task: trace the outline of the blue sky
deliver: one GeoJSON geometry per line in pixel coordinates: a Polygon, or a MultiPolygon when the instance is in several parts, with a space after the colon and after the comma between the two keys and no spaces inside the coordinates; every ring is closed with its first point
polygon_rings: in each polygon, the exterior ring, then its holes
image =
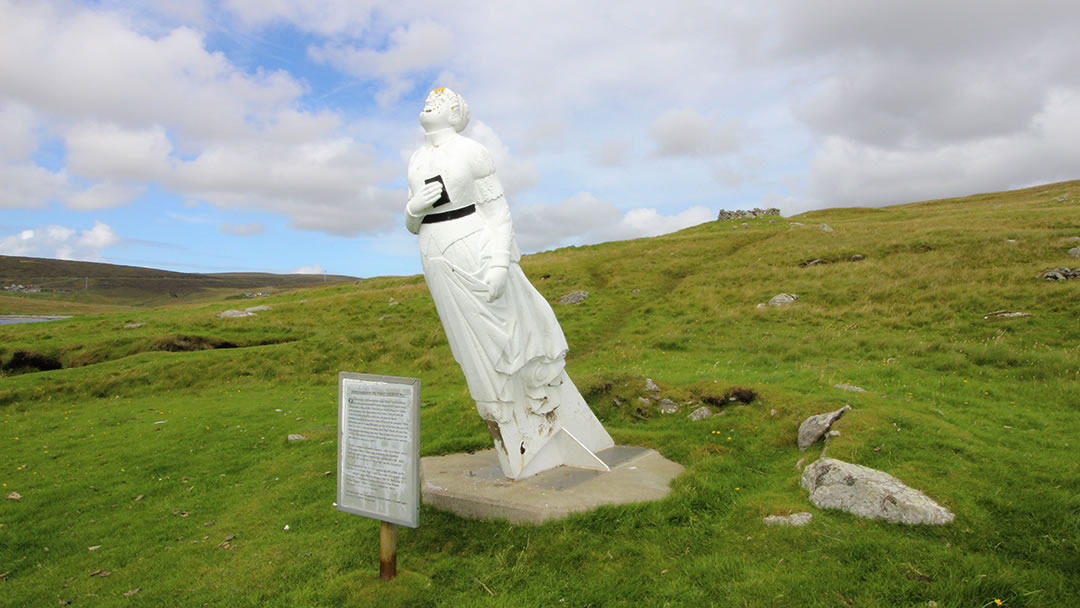
{"type": "Polygon", "coordinates": [[[249,271],[316,272],[365,276],[419,273],[414,238],[403,225],[405,159],[422,142],[417,117],[429,89],[449,85],[469,101],[473,119],[465,134],[488,146],[509,196],[518,239],[527,251],[661,234],[713,219],[718,210],[775,206],[787,215],[823,207],[876,206],[1080,178],[1080,45],[1075,44],[1080,6],[1070,0],[1016,2],[843,0],[702,3],[688,0],[665,2],[398,2],[378,0],[270,0],[91,2],[0,0],[0,253],[109,262],[191,272],[249,271]]]}

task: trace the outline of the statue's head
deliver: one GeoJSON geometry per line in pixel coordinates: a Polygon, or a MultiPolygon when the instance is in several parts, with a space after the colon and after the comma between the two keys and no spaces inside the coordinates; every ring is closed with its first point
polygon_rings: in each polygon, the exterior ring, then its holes
{"type": "Polygon", "coordinates": [[[442,128],[445,120],[445,126],[450,126],[460,133],[468,124],[470,117],[469,108],[463,97],[448,88],[438,88],[430,92],[424,104],[424,109],[420,116],[421,125],[427,129],[436,128],[442,128]]]}

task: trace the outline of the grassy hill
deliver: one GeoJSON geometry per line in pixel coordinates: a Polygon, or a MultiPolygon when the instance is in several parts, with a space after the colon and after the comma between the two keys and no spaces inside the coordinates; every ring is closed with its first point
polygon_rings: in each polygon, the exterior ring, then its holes
{"type": "Polygon", "coordinates": [[[0,382],[0,484],[23,498],[0,501],[0,584],[9,605],[284,606],[995,606],[1080,606],[1080,280],[1045,282],[1042,271],[1078,263],[1066,253],[1080,233],[1080,181],[876,209],[833,209],[788,218],[709,223],[663,237],[552,251],[523,259],[525,272],[549,301],[577,288],[591,292],[581,305],[553,305],[571,346],[567,369],[617,443],[652,447],[687,467],[665,501],[602,509],[540,526],[464,520],[424,506],[419,529],[399,531],[399,578],[378,582],[378,523],[335,511],[336,375],[341,370],[422,378],[421,447],[423,456],[489,447],[490,441],[452,358],[422,276],[310,287],[258,299],[272,308],[247,318],[217,319],[216,313],[236,305],[224,299],[79,317],[52,323],[0,326],[0,363],[10,364],[17,351],[53,360],[63,368],[44,372],[16,366],[0,382]],[[796,462],[820,456],[820,444],[803,453],[794,444],[801,420],[851,403],[827,449],[829,456],[887,471],[957,514],[947,527],[905,527],[817,509],[808,502],[796,462]],[[641,404],[646,377],[683,408],[674,416],[641,404]],[[815,518],[804,528],[766,528],[762,516],[809,510],[815,518]],[[746,406],[723,399],[731,387],[750,387],[758,397],[746,406]],[[702,403],[712,403],[720,415],[693,423],[685,415],[702,403]],[[791,307],[758,307],[782,291],[800,296],[791,307]],[[867,389],[857,394],[834,387],[842,382],[867,389]],[[1029,316],[997,318],[996,311],[1025,312],[1029,316]],[[308,441],[287,442],[288,433],[304,433],[308,441]]]}
{"type": "Polygon", "coordinates": [[[12,256],[0,256],[0,288],[14,285],[33,286],[41,290],[33,292],[0,291],[0,314],[43,314],[112,312],[135,307],[172,305],[245,292],[287,289],[356,280],[349,276],[254,273],[230,273],[194,274],[110,264],[12,256]]]}

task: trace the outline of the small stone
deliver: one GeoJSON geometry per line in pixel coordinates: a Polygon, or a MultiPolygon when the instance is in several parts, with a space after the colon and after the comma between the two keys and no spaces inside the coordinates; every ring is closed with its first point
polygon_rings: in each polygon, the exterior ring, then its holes
{"type": "Polygon", "coordinates": [[[812,514],[807,512],[801,512],[784,516],[774,515],[766,516],[763,520],[764,524],[770,526],[802,526],[808,524],[812,518],[812,514]]]}
{"type": "Polygon", "coordinates": [[[826,224],[822,223],[819,228],[824,232],[830,233],[835,231],[832,228],[826,224]]]}
{"type": "Polygon", "coordinates": [[[643,406],[651,406],[652,402],[652,400],[646,397],[639,397],[638,400],[639,404],[643,406]]]}
{"type": "Polygon", "coordinates": [[[399,302],[394,299],[396,298],[390,297],[388,301],[388,306],[395,306],[399,305],[399,302]]]}
{"type": "Polygon", "coordinates": [[[1067,243],[1068,242],[1080,242],[1080,236],[1072,236],[1074,237],[1069,237],[1065,239],[1067,243]]]}
{"type": "Polygon", "coordinates": [[[801,451],[805,451],[808,447],[821,438],[828,432],[832,424],[842,416],[847,411],[851,409],[850,405],[846,405],[838,410],[809,417],[800,425],[798,433],[798,446],[801,451]]]}
{"type": "Polygon", "coordinates": [[[645,390],[651,392],[659,392],[660,390],[659,388],[651,378],[646,378],[645,385],[645,390]]]}
{"type": "Polygon", "coordinates": [[[125,323],[124,328],[129,329],[134,329],[139,328],[145,325],[145,323],[141,322],[137,322],[139,323],[132,323],[126,324],[125,323]]]}
{"type": "Polygon", "coordinates": [[[857,386],[846,384],[835,384],[834,387],[843,390],[853,392],[866,392],[866,390],[857,386]]]}
{"type": "Polygon", "coordinates": [[[855,254],[855,255],[850,256],[849,261],[854,262],[861,261],[865,259],[865,256],[861,254],[855,254]]]}
{"type": "Polygon", "coordinates": [[[774,408],[772,409],[770,409],[770,415],[771,417],[775,417],[777,415],[778,411],[774,408]]]}
{"type": "Polygon", "coordinates": [[[299,441],[306,440],[306,437],[300,434],[289,434],[287,438],[288,441],[299,441]]]}
{"type": "Polygon", "coordinates": [[[123,596],[126,597],[130,597],[140,592],[142,588],[136,588],[124,593],[123,596]]]}
{"type": "Polygon", "coordinates": [[[840,432],[835,430],[831,430],[826,434],[829,438],[842,436],[840,432]]]}
{"type": "Polygon", "coordinates": [[[712,416],[713,414],[711,410],[706,406],[702,406],[693,411],[688,417],[692,421],[698,421],[703,420],[712,416]]]}
{"type": "Polygon", "coordinates": [[[775,296],[769,300],[768,305],[773,306],[784,306],[792,304],[799,299],[799,296],[795,294],[786,293],[782,293],[775,296]]]}
{"type": "Polygon", "coordinates": [[[1072,257],[1076,258],[1080,258],[1080,247],[1075,247],[1068,250],[1068,254],[1072,257]]]}
{"type": "Polygon", "coordinates": [[[988,320],[993,318],[998,319],[1021,318],[1031,316],[1030,313],[1024,312],[1012,312],[1004,310],[1000,310],[984,315],[984,319],[988,320]]]}
{"type": "Polygon", "coordinates": [[[267,305],[261,305],[257,306],[245,308],[245,312],[249,312],[264,311],[271,310],[271,307],[267,305]]]}
{"type": "Polygon", "coordinates": [[[557,303],[564,305],[571,305],[580,303],[589,297],[589,292],[581,290],[576,290],[561,296],[557,303]]]}
{"type": "Polygon", "coordinates": [[[807,457],[803,457],[798,460],[795,465],[795,469],[798,470],[802,470],[805,464],[806,458],[807,457]]]}
{"type": "Polygon", "coordinates": [[[818,258],[804,263],[803,266],[810,266],[823,265],[828,263],[824,259],[818,258]]]}
{"type": "Polygon", "coordinates": [[[255,313],[251,312],[235,310],[227,310],[218,314],[216,318],[240,318],[245,317],[256,316],[255,313]]]}
{"type": "Polygon", "coordinates": [[[6,498],[10,500],[21,501],[22,497],[18,492],[13,491],[8,494],[7,494],[6,498]]]}
{"type": "Polygon", "coordinates": [[[639,289],[634,289],[630,292],[635,295],[642,293],[641,292],[641,290],[639,289]]]}
{"type": "Polygon", "coordinates": [[[673,401],[669,399],[663,399],[659,405],[660,412],[664,414],[673,414],[678,412],[679,406],[673,401]]]}

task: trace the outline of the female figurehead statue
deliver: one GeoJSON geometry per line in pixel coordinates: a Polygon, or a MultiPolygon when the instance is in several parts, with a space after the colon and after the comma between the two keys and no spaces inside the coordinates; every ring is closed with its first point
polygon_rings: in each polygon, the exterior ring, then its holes
{"type": "Polygon", "coordinates": [[[515,238],[508,205],[489,153],[480,143],[461,135],[471,116],[463,97],[445,87],[430,92],[420,116],[426,143],[413,154],[408,165],[408,198],[405,214],[407,228],[418,237],[424,275],[456,361],[460,364],[480,416],[487,421],[505,475],[516,480],[562,464],[608,469],[594,453],[614,444],[564,371],[567,343],[550,305],[529,282],[519,266],[520,252],[515,238]]]}

